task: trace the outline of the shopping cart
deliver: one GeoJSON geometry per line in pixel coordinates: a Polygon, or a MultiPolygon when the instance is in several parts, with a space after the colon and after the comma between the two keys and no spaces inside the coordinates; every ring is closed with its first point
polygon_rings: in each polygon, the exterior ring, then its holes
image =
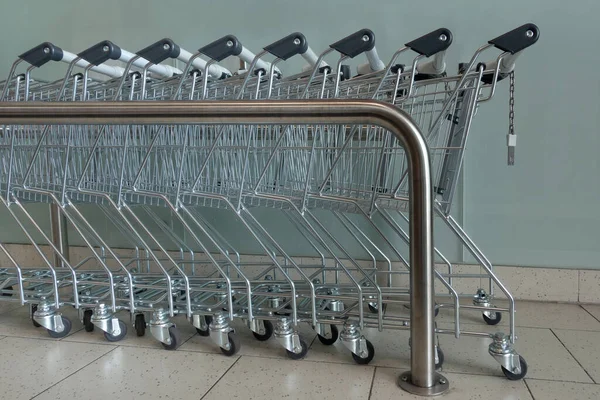
{"type": "MultiPolygon", "coordinates": [[[[80,308],[95,307],[88,320],[98,327],[101,321],[114,321],[112,314],[119,309],[129,310],[141,332],[145,326],[143,312],[152,312],[151,331],[168,349],[177,347],[177,333],[168,317],[183,312],[202,334],[210,335],[226,354],[233,354],[239,346],[228,322],[241,317],[262,340],[274,333],[293,359],[304,356],[308,348],[295,329],[300,321],[310,322],[325,345],[336,342],[339,324],[344,326],[339,336],[359,363],[369,363],[375,350],[359,331],[366,326],[407,329],[410,317],[384,315],[383,304],[408,304],[406,297],[410,289],[394,286],[393,277],[408,273],[408,263],[395,244],[410,239],[397,221],[405,219],[408,200],[407,160],[401,146],[384,129],[366,125],[207,126],[181,125],[110,127],[51,127],[48,131],[22,131],[6,135],[1,149],[9,161],[3,182],[7,208],[13,203],[23,212],[19,199],[54,202],[82,237],[94,238],[86,243],[100,264],[107,258],[94,248],[103,248],[114,260],[120,260],[80,211],[78,204],[92,202],[104,207],[107,216],[150,257],[133,257],[131,264],[121,263],[118,275],[106,267],[101,279],[90,278],[92,288],[105,287],[96,296],[82,302],[80,286],[87,282],[64,258],[59,262],[69,270],[61,280],[54,275],[45,282],[54,285],[54,312],[64,303],[80,308]],[[220,229],[205,216],[214,209],[224,209],[270,259],[263,263],[247,263],[220,229]],[[290,222],[292,236],[309,244],[322,261],[319,265],[305,264],[273,234],[256,211],[274,209],[290,222]],[[339,230],[350,236],[353,244],[372,256],[373,262],[365,268],[333,233],[333,226],[322,224],[320,213],[332,215],[339,230]],[[157,238],[155,232],[167,232],[170,241],[181,244],[181,253],[195,245],[209,261],[186,260],[175,261],[157,238]],[[154,210],[157,206],[167,207],[184,230],[184,240],[163,223],[154,210]],[[73,301],[59,302],[57,281],[72,291],[73,301]],[[391,259],[405,261],[407,271],[392,271],[391,259]],[[391,227],[395,237],[384,234],[376,219],[391,227]],[[378,269],[378,258],[388,262],[385,270],[378,269]],[[364,312],[371,307],[376,316],[364,312]],[[146,262],[145,272],[138,267],[146,262]]],[[[264,49],[277,58],[257,69],[263,53],[253,59],[245,75],[210,77],[207,72],[218,61],[239,51],[238,41],[231,35],[198,52],[212,59],[199,71],[190,73],[194,54],[180,77],[153,80],[145,77],[145,69],[175,55],[173,42],[159,41],[159,57],[144,53],[148,61],[139,77],[129,73],[127,65],[121,79],[86,86],[81,98],[85,100],[124,99],[209,99],[371,98],[391,103],[408,112],[419,123],[430,146],[439,213],[450,222],[449,210],[467,136],[477,105],[492,96],[499,77],[514,67],[514,57],[538,38],[537,28],[529,24],[490,42],[504,51],[493,68],[474,65],[483,48],[478,50],[462,73],[444,77],[444,53],[453,38],[448,30],[439,30],[407,44],[386,66],[377,60],[372,32],[365,29],[331,46],[343,55],[334,70],[322,61],[331,49],[317,57],[308,52],[303,36],[295,34],[264,49]],[[312,70],[283,78],[275,64],[297,54],[307,54],[312,70]],[[369,63],[360,70],[367,73],[351,79],[343,60],[367,52],[369,63]],[[397,57],[411,48],[419,54],[409,68],[396,64],[397,57]],[[435,56],[433,61],[421,64],[422,57],[435,56]],[[224,52],[214,50],[224,44],[224,52]]],[[[494,350],[508,377],[523,377],[527,369],[511,348],[515,330],[512,323],[510,336],[494,337],[494,350]]],[[[453,298],[456,318],[454,334],[460,335],[458,293],[452,288],[452,266],[448,262],[449,274],[436,274],[453,298]]],[[[482,302],[476,308],[486,312],[508,311],[513,319],[514,305],[508,291],[509,309],[496,309],[482,302]]],[[[22,272],[15,263],[18,291],[24,304],[22,272]]],[[[115,321],[101,326],[105,332],[115,332],[115,321]]],[[[504,289],[489,267],[488,277],[504,289]]],[[[48,261],[51,275],[57,271],[48,261]]]]}
{"type": "MultiPolygon", "coordinates": [[[[449,213],[471,122],[478,105],[490,99],[494,93],[496,82],[511,72],[516,58],[523,49],[537,40],[537,27],[526,25],[490,42],[510,54],[502,54],[495,62],[479,65],[473,70],[475,60],[487,47],[479,49],[462,73],[453,77],[443,76],[444,60],[442,55],[427,63],[419,63],[419,58],[413,60],[412,67],[402,72],[403,66],[395,64],[397,57],[408,48],[423,45],[423,40],[434,38],[443,43],[452,41],[449,33],[442,30],[436,31],[400,50],[381,73],[369,63],[371,73],[356,80],[342,80],[342,60],[360,53],[348,52],[337,64],[337,75],[325,76],[328,71],[320,66],[322,78],[316,78],[317,68],[312,73],[274,82],[272,73],[266,88],[249,90],[253,98],[270,98],[275,92],[279,98],[367,97],[387,101],[397,105],[413,115],[425,130],[433,160],[437,194],[437,211],[481,263],[485,273],[465,277],[489,279],[491,291],[495,283],[509,299],[509,306],[503,309],[494,307],[484,289],[479,289],[473,306],[461,306],[458,293],[452,287],[454,279],[464,277],[454,273],[452,264],[438,251],[438,255],[448,268],[447,273],[437,274],[440,281],[447,289],[454,303],[440,303],[437,307],[451,307],[455,309],[456,320],[454,334],[460,335],[459,310],[480,310],[487,324],[498,324],[502,311],[508,311],[511,319],[510,335],[501,340],[514,339],[514,303],[511,295],[493,273],[491,266],[449,213]],[[507,42],[517,42],[511,47],[507,47],[507,42]]],[[[394,231],[398,240],[408,241],[408,236],[399,223],[405,219],[406,202],[399,202],[396,198],[407,196],[406,168],[401,148],[397,154],[381,147],[381,139],[375,133],[370,140],[362,137],[358,145],[353,144],[353,135],[348,135],[347,141],[315,146],[326,150],[348,146],[351,156],[346,160],[341,156],[323,169],[326,176],[321,177],[318,200],[312,200],[320,207],[333,208],[322,203],[332,189],[335,207],[345,207],[346,212],[359,201],[354,198],[364,196],[358,209],[364,210],[367,220],[380,219],[394,231]],[[384,184],[375,191],[394,193],[394,200],[375,199],[373,180],[374,175],[384,184]],[[372,159],[367,164],[354,154],[369,151],[369,147],[382,151],[383,156],[371,153],[372,159]],[[386,183],[395,182],[395,175],[385,176],[388,171],[398,172],[403,178],[396,184],[386,188],[386,183]],[[360,188],[356,193],[346,187],[355,184],[360,188]],[[341,186],[337,193],[332,181],[341,186]],[[395,219],[390,210],[396,210],[395,219]],[[332,167],[333,163],[339,163],[339,167],[332,167]]],[[[377,296],[384,296],[386,303],[400,303],[398,288],[394,285],[393,291],[384,295],[379,292],[372,295],[375,300],[368,305],[370,309],[382,316],[378,310],[382,300],[377,296]]],[[[387,243],[388,251],[408,266],[403,256],[393,247],[394,240],[389,240],[382,235],[381,242],[387,243]]],[[[405,272],[392,271],[391,262],[388,258],[388,275],[383,277],[390,287],[393,278],[405,272]]],[[[300,176],[272,178],[303,182],[305,171],[291,169],[286,172],[299,172],[300,176]]],[[[372,242],[365,250],[368,254],[386,257],[372,242]]],[[[362,31],[352,36],[369,43],[369,31],[362,31]]],[[[346,229],[351,233],[361,230],[347,222],[337,229],[346,229]]],[[[287,197],[303,198],[301,183],[296,194],[280,193],[287,197]]],[[[232,154],[243,145],[231,144],[225,154],[232,154]]],[[[433,55],[434,50],[422,48],[421,55],[433,55]]],[[[405,326],[409,321],[401,316],[396,322],[405,326]]],[[[257,168],[261,175],[259,181],[267,175],[266,169],[257,168]]],[[[348,269],[333,267],[334,272],[348,273],[348,269]]],[[[356,238],[358,247],[370,238],[356,238]]],[[[321,162],[328,159],[315,153],[314,157],[321,162]]],[[[376,326],[381,330],[384,323],[380,317],[376,326]]],[[[259,201],[253,197],[251,205],[261,205],[259,201]]],[[[305,197],[298,208],[307,207],[305,197]]],[[[353,345],[349,345],[354,355],[359,353],[353,345]]],[[[326,51],[314,64],[319,66],[326,51]]],[[[298,145],[282,143],[281,148],[298,145]]],[[[307,137],[295,143],[307,143],[307,137]]],[[[282,171],[270,171],[274,177],[282,171]]],[[[249,187],[257,189],[250,180],[249,187]]],[[[326,259],[320,252],[319,258],[326,259]]]]}

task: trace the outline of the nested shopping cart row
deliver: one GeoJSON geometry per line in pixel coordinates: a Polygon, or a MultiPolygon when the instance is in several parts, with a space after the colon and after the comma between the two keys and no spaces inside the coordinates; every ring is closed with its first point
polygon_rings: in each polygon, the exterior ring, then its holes
{"type": "MultiPolygon", "coordinates": [[[[362,333],[363,328],[408,329],[409,286],[400,284],[411,269],[402,243],[408,243],[409,163],[400,142],[388,130],[365,122],[357,125],[303,124],[278,125],[170,124],[166,114],[164,125],[119,125],[3,126],[0,147],[3,163],[0,184],[3,205],[44,261],[38,268],[23,268],[3,244],[1,248],[12,263],[0,270],[2,299],[31,305],[33,322],[46,328],[52,337],[67,336],[72,323],[58,311],[64,306],[76,307],[87,332],[99,328],[111,342],[122,339],[128,327],[116,314],[127,310],[138,336],[147,330],[168,349],[178,348],[182,339],[172,317],[180,313],[229,356],[241,347],[231,322],[241,319],[260,341],[275,336],[291,358],[302,358],[309,348],[298,332],[298,323],[310,323],[324,345],[341,340],[358,363],[369,363],[375,349],[362,333]],[[45,231],[26,208],[30,202],[51,204],[55,216],[54,235],[45,231]],[[90,254],[75,263],[57,233],[66,229],[75,233],[90,254]],[[239,248],[258,248],[263,258],[250,257],[239,248]],[[297,254],[297,246],[310,249],[311,261],[297,254]],[[50,246],[53,256],[49,258],[39,244],[50,246]],[[124,243],[117,247],[112,238],[117,233],[124,243]],[[119,246],[136,250],[123,256],[119,246]]],[[[530,23],[497,38],[478,49],[456,74],[446,67],[445,55],[452,42],[452,32],[442,28],[407,43],[385,63],[378,58],[373,31],[364,29],[336,42],[318,56],[311,50],[304,35],[296,32],[264,48],[256,57],[231,34],[205,46],[192,55],[167,38],[132,54],[105,40],[75,56],[47,42],[20,56],[3,85],[2,100],[83,102],[144,100],[150,102],[195,100],[373,99],[388,103],[408,113],[419,126],[429,146],[436,199],[435,210],[482,266],[484,274],[460,275],[438,249],[436,255],[445,268],[435,271],[440,287],[438,308],[452,308],[455,328],[440,333],[487,335],[460,329],[462,311],[481,311],[487,324],[499,323],[502,311],[510,314],[510,333],[495,335],[490,350],[510,379],[524,377],[527,366],[514,350],[514,303],[509,292],[496,277],[488,260],[449,214],[473,118],[479,106],[494,96],[496,87],[506,76],[512,78],[516,58],[539,37],[538,29],[530,23]],[[35,81],[30,73],[50,61],[68,61],[66,77],[54,82],[35,81]],[[478,289],[472,306],[460,302],[457,279],[487,278],[490,288],[478,289]],[[287,75],[277,65],[299,54],[309,63],[299,74],[287,75]],[[247,69],[233,73],[218,64],[227,57],[238,56],[247,63],[247,69]],[[509,299],[509,307],[499,309],[492,304],[494,285],[509,299]],[[364,54],[367,60],[354,76],[344,61],[364,54]],[[503,52],[492,61],[477,64],[479,56],[493,46],[503,52]],[[170,58],[186,63],[181,69],[162,64],[170,58]],[[108,79],[91,79],[90,71],[107,75],[108,79]],[[16,74],[22,62],[30,64],[23,75],[16,74]],[[122,68],[105,64],[123,62],[122,68]]],[[[438,347],[435,360],[441,365],[444,355],[438,347]]]]}

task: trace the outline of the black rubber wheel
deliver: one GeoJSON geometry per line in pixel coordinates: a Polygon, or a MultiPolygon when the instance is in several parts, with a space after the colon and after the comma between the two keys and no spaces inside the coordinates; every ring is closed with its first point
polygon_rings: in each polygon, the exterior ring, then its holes
{"type": "Polygon", "coordinates": [[[371,342],[367,340],[366,342],[367,348],[367,353],[368,351],[367,357],[363,358],[356,354],[352,353],[352,356],[355,362],[360,365],[365,365],[370,363],[374,357],[375,353],[374,348],[371,342]]]}
{"type": "Polygon", "coordinates": [[[484,314],[482,314],[484,321],[489,325],[496,325],[500,322],[502,318],[502,314],[500,312],[496,312],[493,318],[490,318],[484,314]]]}
{"type": "Polygon", "coordinates": [[[205,330],[199,329],[201,328],[196,328],[197,333],[201,336],[206,337],[208,337],[210,333],[208,326],[209,326],[212,321],[212,316],[204,316],[207,326],[207,329],[205,330]]]}
{"type": "Polygon", "coordinates": [[[445,358],[444,354],[440,347],[437,347],[438,362],[435,364],[435,368],[437,369],[441,369],[443,365],[445,358]]]}
{"type": "Polygon", "coordinates": [[[232,356],[236,354],[239,350],[241,346],[238,338],[233,331],[232,331],[228,333],[228,336],[230,347],[229,351],[221,347],[221,351],[224,355],[228,356],[232,356]]]}
{"type": "MultiPolygon", "coordinates": [[[[5,297],[12,297],[12,293],[3,293],[2,296],[5,297]]],[[[13,290],[13,286],[9,286],[5,288],[3,289],[5,290],[13,291],[11,290],[13,290]]]]}
{"type": "Polygon", "coordinates": [[[32,315],[32,322],[33,326],[37,328],[38,328],[42,326],[33,319],[33,314],[37,311],[38,307],[38,305],[37,304],[33,304],[31,307],[32,315]]]}
{"type": "Polygon", "coordinates": [[[146,327],[146,323],[144,314],[136,314],[134,323],[134,327],[136,331],[137,337],[141,337],[145,335],[146,327]]]}
{"type": "Polygon", "coordinates": [[[334,344],[337,340],[339,336],[339,332],[337,326],[335,325],[330,325],[331,333],[331,337],[329,338],[318,335],[318,338],[320,342],[324,345],[329,346],[334,344]]]}
{"type": "Polygon", "coordinates": [[[526,376],[528,367],[526,362],[524,358],[521,356],[519,356],[521,371],[519,374],[515,374],[502,367],[502,371],[508,380],[520,380],[526,376]]]}
{"type": "Polygon", "coordinates": [[[84,328],[86,332],[93,332],[95,327],[93,323],[91,322],[91,318],[93,314],[93,310],[84,310],[83,318],[83,322],[84,328]]]}
{"type": "MultiPolygon", "coordinates": [[[[370,312],[374,314],[378,314],[378,306],[372,304],[378,304],[376,303],[368,303],[368,308],[370,312]]],[[[384,312],[385,313],[387,305],[388,304],[382,303],[382,312],[384,312]]]]}
{"type": "Polygon", "coordinates": [[[71,321],[67,318],[63,316],[61,316],[64,327],[64,330],[61,332],[57,332],[47,329],[48,333],[50,337],[55,338],[62,338],[68,335],[70,331],[72,326],[71,321]]]}
{"type": "Polygon", "coordinates": [[[127,328],[126,324],[122,321],[118,319],[119,326],[122,332],[118,335],[113,335],[107,332],[104,332],[104,335],[107,341],[112,342],[117,342],[121,340],[126,336],[127,332],[127,328]]]}
{"type": "Polygon", "coordinates": [[[302,349],[300,353],[295,353],[286,349],[287,355],[290,359],[294,360],[298,360],[304,358],[306,355],[308,351],[308,346],[304,340],[300,338],[300,344],[302,349]]]}
{"type": "Polygon", "coordinates": [[[274,329],[273,325],[271,321],[265,320],[264,322],[263,320],[265,331],[266,332],[262,335],[258,333],[253,331],[252,333],[257,340],[260,341],[266,341],[272,337],[274,329]]]}
{"type": "Polygon", "coordinates": [[[162,346],[167,350],[175,350],[181,345],[182,341],[180,332],[175,325],[174,325],[169,328],[169,335],[171,339],[171,343],[167,345],[167,344],[161,342],[162,346]]]}

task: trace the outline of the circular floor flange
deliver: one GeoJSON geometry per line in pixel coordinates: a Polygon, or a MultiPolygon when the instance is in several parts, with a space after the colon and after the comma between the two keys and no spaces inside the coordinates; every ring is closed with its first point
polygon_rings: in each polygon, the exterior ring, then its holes
{"type": "Polygon", "coordinates": [[[423,396],[437,396],[442,394],[446,392],[449,388],[449,381],[445,377],[438,373],[435,373],[434,378],[435,383],[434,386],[427,388],[417,386],[412,383],[411,374],[410,370],[401,374],[398,380],[398,386],[402,389],[412,394],[423,396]]]}

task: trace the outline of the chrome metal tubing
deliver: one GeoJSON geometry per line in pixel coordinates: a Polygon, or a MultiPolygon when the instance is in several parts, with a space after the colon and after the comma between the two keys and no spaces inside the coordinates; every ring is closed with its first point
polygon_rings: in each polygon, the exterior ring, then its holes
{"type": "Polygon", "coordinates": [[[268,101],[224,101],[194,102],[190,101],[67,103],[54,102],[0,103],[0,124],[5,125],[17,124],[21,125],[88,124],[108,125],[133,124],[370,124],[379,126],[393,132],[405,149],[409,163],[410,183],[410,204],[411,322],[411,371],[402,375],[402,380],[409,383],[412,388],[402,387],[410,391],[431,394],[440,394],[435,389],[442,378],[435,371],[433,256],[433,193],[430,158],[426,142],[417,126],[408,115],[389,104],[368,100],[314,100],[268,101]]]}

